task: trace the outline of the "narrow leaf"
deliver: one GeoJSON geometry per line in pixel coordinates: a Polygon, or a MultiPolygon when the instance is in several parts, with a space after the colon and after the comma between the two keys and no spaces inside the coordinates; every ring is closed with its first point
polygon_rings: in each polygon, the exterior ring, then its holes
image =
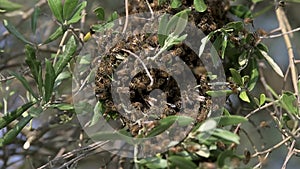
{"type": "Polygon", "coordinates": [[[203,53],[206,45],[210,40],[210,39],[213,35],[214,32],[212,32],[210,33],[202,39],[201,40],[201,44],[199,48],[199,53],[198,55],[200,58],[203,53]]]}
{"type": "Polygon", "coordinates": [[[194,4],[195,8],[198,12],[204,12],[207,8],[206,3],[205,5],[204,0],[194,0],[194,4]]]}
{"type": "Polygon", "coordinates": [[[27,103],[19,107],[15,110],[11,112],[7,113],[7,114],[0,118],[0,128],[1,130],[4,126],[5,127],[14,120],[19,117],[28,109],[35,104],[33,103],[35,102],[31,102],[27,103]]]}
{"type": "Polygon", "coordinates": [[[63,16],[64,20],[69,20],[72,16],[75,11],[75,7],[76,8],[78,4],[78,0],[65,0],[63,7],[63,16]]]}
{"type": "Polygon", "coordinates": [[[55,32],[50,35],[48,39],[44,42],[42,43],[45,44],[49,43],[55,40],[61,36],[63,35],[64,31],[62,27],[58,27],[55,31],[55,32]]]}
{"type": "Polygon", "coordinates": [[[33,117],[39,117],[42,112],[43,112],[43,108],[40,106],[35,106],[37,107],[32,107],[28,110],[28,114],[33,117]]]}
{"type": "Polygon", "coordinates": [[[259,74],[257,65],[257,61],[255,59],[251,59],[251,70],[252,68],[250,78],[248,85],[248,90],[251,91],[253,90],[256,85],[257,81],[259,77],[259,74]]]}
{"type": "Polygon", "coordinates": [[[40,93],[41,95],[43,83],[42,78],[42,72],[41,63],[36,57],[35,49],[31,46],[30,45],[26,45],[25,48],[25,52],[26,56],[25,61],[29,67],[32,74],[37,84],[40,93]]]}
{"type": "Polygon", "coordinates": [[[23,6],[17,3],[6,0],[0,0],[0,11],[7,12],[13,11],[21,8],[23,6]]]}
{"type": "Polygon", "coordinates": [[[240,123],[248,121],[248,119],[242,116],[235,115],[231,115],[229,116],[225,116],[212,118],[217,122],[219,123],[217,124],[221,126],[236,125],[240,123]]]}
{"type": "Polygon", "coordinates": [[[195,121],[189,117],[183,116],[177,116],[173,115],[175,116],[169,116],[163,119],[159,120],[159,125],[157,126],[152,130],[148,133],[147,137],[153,137],[161,133],[162,133],[168,129],[174,122],[178,121],[178,124],[181,126],[185,126],[189,124],[191,124],[192,121],[195,121]]]}
{"type": "Polygon", "coordinates": [[[44,90],[45,94],[44,95],[44,101],[47,103],[50,99],[51,98],[54,86],[54,81],[55,83],[56,76],[54,68],[52,64],[49,60],[46,59],[46,69],[44,90]]]}
{"type": "Polygon", "coordinates": [[[175,168],[182,169],[195,169],[197,168],[196,164],[192,162],[192,161],[185,158],[181,156],[173,155],[169,157],[168,160],[169,161],[175,166],[177,167],[175,168]]]}
{"type": "Polygon", "coordinates": [[[232,93],[232,90],[217,90],[213,91],[207,91],[206,94],[210,95],[208,96],[216,97],[220,97],[225,96],[232,93]]]}
{"type": "Polygon", "coordinates": [[[21,131],[30,121],[33,117],[29,115],[27,116],[26,117],[21,119],[16,125],[13,129],[9,130],[3,137],[3,138],[0,139],[0,147],[2,147],[2,146],[10,143],[15,140],[16,137],[21,131]]]}
{"type": "Polygon", "coordinates": [[[35,7],[34,10],[34,11],[31,17],[31,28],[33,33],[37,32],[36,31],[38,17],[40,13],[40,8],[39,7],[35,7]]]}
{"type": "Polygon", "coordinates": [[[63,20],[63,10],[62,1],[60,0],[48,0],[48,3],[53,15],[54,15],[59,22],[61,23],[65,22],[63,20]]]}
{"type": "Polygon", "coordinates": [[[22,76],[14,72],[10,72],[10,74],[16,77],[22,84],[29,93],[37,100],[38,100],[38,96],[36,94],[33,90],[28,81],[22,76]]]}
{"type": "Polygon", "coordinates": [[[216,128],[212,134],[214,136],[225,140],[228,141],[238,144],[239,144],[239,139],[240,139],[238,135],[226,130],[217,128],[217,130],[216,128]]]}
{"type": "Polygon", "coordinates": [[[97,121],[98,123],[100,117],[103,113],[104,111],[104,107],[103,103],[99,102],[97,102],[97,104],[95,106],[94,110],[93,114],[94,112],[90,125],[88,126],[92,126],[96,124],[97,124],[97,121]]]}
{"type": "Polygon", "coordinates": [[[265,51],[261,50],[260,51],[261,53],[272,68],[280,77],[284,77],[282,70],[280,68],[276,63],[265,51]]]}
{"type": "Polygon", "coordinates": [[[228,39],[228,35],[226,34],[225,33],[223,38],[221,52],[222,50],[221,57],[223,59],[224,59],[225,53],[227,47],[228,39]]]}
{"type": "Polygon", "coordinates": [[[3,20],[3,24],[8,31],[15,36],[20,40],[25,43],[28,44],[32,44],[30,41],[26,40],[24,36],[12,25],[5,19],[3,20]]]}
{"type": "Polygon", "coordinates": [[[78,22],[81,18],[81,14],[82,10],[86,7],[87,3],[88,2],[84,1],[79,4],[77,6],[73,15],[71,19],[67,21],[68,24],[72,24],[78,22]]]}
{"type": "Polygon", "coordinates": [[[58,76],[63,70],[72,58],[72,55],[75,53],[76,49],[77,45],[76,47],[76,42],[74,36],[71,36],[66,45],[65,51],[64,51],[59,60],[56,64],[55,67],[56,76],[58,76]]]}

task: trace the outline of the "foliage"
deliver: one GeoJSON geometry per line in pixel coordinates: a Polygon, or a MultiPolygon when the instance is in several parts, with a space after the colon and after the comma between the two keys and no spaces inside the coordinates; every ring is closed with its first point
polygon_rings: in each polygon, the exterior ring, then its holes
{"type": "MultiPolygon", "coordinates": [[[[204,168],[207,163],[219,168],[230,168],[239,167],[234,165],[234,161],[243,162],[247,166],[249,159],[262,155],[267,155],[271,150],[265,153],[259,151],[252,144],[254,153],[249,157],[250,152],[246,149],[244,153],[237,151],[236,147],[243,146],[239,132],[243,124],[248,124],[252,115],[261,110],[274,106],[270,111],[278,111],[271,114],[276,125],[284,137],[293,142],[299,137],[299,99],[300,79],[291,79],[297,82],[294,91],[287,89],[279,92],[272,90],[272,84],[260,81],[266,90],[255,94],[257,84],[264,76],[261,72],[260,63],[267,63],[277,75],[282,78],[286,76],[281,69],[269,54],[268,47],[261,42],[262,36],[247,29],[245,21],[232,21],[211,32],[202,39],[199,53],[202,54],[206,45],[211,41],[216,51],[211,53],[212,57],[220,57],[224,63],[227,77],[226,85],[223,90],[215,91],[210,90],[205,93],[212,97],[225,94],[228,98],[236,96],[248,112],[245,116],[231,112],[224,104],[222,115],[207,120],[196,124],[184,140],[172,147],[166,152],[148,158],[134,159],[134,164],[141,168],[204,168]]],[[[99,6],[94,9],[93,13],[98,20],[96,24],[92,25],[87,35],[81,40],[77,31],[78,25],[89,2],[76,0],[48,0],[47,4],[56,23],[53,33],[41,42],[35,41],[20,32],[19,27],[11,23],[10,18],[3,19],[3,25],[10,34],[14,36],[24,44],[24,55],[27,73],[20,73],[14,70],[4,72],[11,77],[0,81],[1,86],[8,86],[15,79],[19,80],[27,95],[22,96],[24,103],[13,110],[7,109],[8,101],[16,91],[5,91],[12,93],[7,95],[1,93],[3,98],[0,106],[3,110],[0,115],[0,126],[1,132],[0,147],[4,149],[20,142],[25,150],[29,149],[31,144],[35,144],[45,133],[38,135],[32,132],[33,128],[32,121],[44,115],[48,111],[55,111],[57,114],[54,122],[56,126],[62,126],[67,123],[73,125],[75,113],[73,104],[65,98],[61,90],[67,82],[71,82],[72,71],[77,53],[85,42],[89,40],[94,32],[102,32],[113,27],[113,21],[120,17],[115,11],[108,15],[103,7],[99,6]],[[46,56],[41,55],[43,48],[53,44],[57,45],[56,51],[46,56]],[[37,135],[33,139],[32,135],[37,135]]],[[[181,35],[187,24],[191,12],[203,13],[208,9],[206,1],[200,0],[193,0],[193,9],[183,9],[182,1],[176,0],[158,0],[159,6],[167,5],[178,12],[169,19],[165,14],[161,18],[158,30],[158,40],[160,47],[156,55],[149,59],[155,60],[162,52],[170,49],[185,40],[187,34],[181,35]]],[[[174,115],[161,119],[151,132],[147,133],[147,137],[155,136],[165,131],[175,123],[185,126],[191,123],[193,119],[183,116],[174,115]]],[[[241,19],[254,19],[259,13],[254,13],[244,4],[230,6],[230,13],[241,19]]],[[[89,109],[94,113],[87,126],[92,127],[97,121],[105,110],[104,103],[98,102],[96,106],[89,109]]],[[[0,0],[0,13],[6,13],[18,10],[23,6],[6,0],[0,0]]],[[[32,34],[36,34],[39,25],[38,20],[42,12],[39,6],[35,6],[31,15],[31,25],[32,34]]],[[[126,137],[108,133],[99,133],[93,137],[112,139],[126,137]]],[[[286,141],[287,146],[296,154],[298,149],[286,141]]],[[[76,142],[89,142],[89,137],[83,136],[80,141],[78,137],[76,142]]],[[[89,103],[83,103],[82,109],[86,109],[89,103]]],[[[258,4],[262,1],[252,0],[252,4],[258,4]]],[[[258,159],[259,166],[263,165],[262,160],[258,159]]],[[[129,135],[128,131],[121,131],[129,135]]],[[[5,51],[0,50],[0,54],[5,51]]],[[[54,129],[50,127],[46,130],[54,129]]]]}

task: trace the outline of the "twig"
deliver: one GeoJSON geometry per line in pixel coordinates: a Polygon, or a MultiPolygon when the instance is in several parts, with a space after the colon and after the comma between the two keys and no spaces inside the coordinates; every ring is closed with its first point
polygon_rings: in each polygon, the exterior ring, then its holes
{"type": "MultiPolygon", "coordinates": [[[[244,117],[247,118],[248,118],[253,115],[259,111],[260,111],[273,105],[277,102],[274,101],[272,102],[270,102],[252,111],[244,117]]],[[[234,133],[237,133],[240,128],[242,124],[241,122],[240,125],[239,123],[234,131],[234,133]]]]}
{"type": "Polygon", "coordinates": [[[265,36],[261,36],[258,38],[263,39],[268,39],[280,37],[284,35],[290,34],[294,32],[300,31],[300,27],[299,27],[295,29],[293,29],[293,30],[282,33],[277,34],[273,35],[265,36]]]}
{"type": "Polygon", "coordinates": [[[145,0],[148,7],[150,11],[151,15],[151,19],[155,18],[154,17],[154,13],[148,0],[145,0]]]}
{"type": "Polygon", "coordinates": [[[135,54],[129,50],[123,49],[121,50],[125,52],[126,52],[133,56],[140,61],[146,72],[146,73],[150,80],[150,84],[148,85],[152,86],[154,82],[154,81],[149,71],[144,63],[140,58],[140,57],[135,54]]]}
{"type": "Polygon", "coordinates": [[[125,17],[125,21],[122,33],[125,33],[128,25],[129,10],[128,7],[128,0],[125,0],[125,10],[126,16],[125,17]]]}
{"type": "MultiPolygon", "coordinates": [[[[97,142],[82,148],[76,149],[59,157],[55,158],[54,159],[50,161],[46,164],[38,168],[39,169],[44,169],[50,167],[51,164],[55,164],[72,157],[75,157],[74,160],[78,160],[76,159],[91,152],[92,151],[96,150],[96,149],[101,147],[110,141],[105,141],[103,142],[97,142]]],[[[66,168],[66,165],[62,165],[65,166],[66,168]]]]}
{"type": "Polygon", "coordinates": [[[293,141],[290,147],[289,146],[289,150],[285,160],[281,168],[282,169],[286,169],[287,164],[290,158],[293,156],[294,152],[294,150],[293,152],[296,140],[293,140],[293,141]]]}
{"type": "Polygon", "coordinates": [[[284,144],[292,138],[293,138],[294,133],[295,133],[299,132],[300,130],[300,128],[299,128],[294,132],[293,131],[293,135],[288,136],[280,142],[270,148],[260,152],[256,152],[256,153],[252,155],[252,157],[256,157],[256,156],[268,153],[278,148],[282,145],[284,144]]]}
{"type": "Polygon", "coordinates": [[[69,30],[65,32],[63,36],[59,45],[59,49],[58,49],[54,59],[53,64],[54,66],[56,64],[57,58],[63,47],[63,45],[65,41],[68,34],[69,30]]]}
{"type": "Polygon", "coordinates": [[[291,27],[286,16],[284,11],[282,8],[278,8],[276,11],[276,15],[279,23],[279,27],[280,27],[283,34],[284,34],[283,37],[285,41],[288,52],[289,60],[289,66],[291,73],[292,82],[295,94],[298,100],[299,105],[300,103],[300,99],[298,96],[299,94],[297,82],[298,77],[297,76],[297,70],[295,66],[294,59],[295,58],[294,55],[292,45],[290,38],[291,35],[291,37],[294,35],[290,34],[286,34],[286,32],[291,31],[291,27]]]}

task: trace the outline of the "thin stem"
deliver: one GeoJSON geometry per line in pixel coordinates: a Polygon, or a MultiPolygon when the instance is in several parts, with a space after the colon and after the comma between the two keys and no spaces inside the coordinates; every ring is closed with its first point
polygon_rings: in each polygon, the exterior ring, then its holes
{"type": "Polygon", "coordinates": [[[144,68],[146,72],[146,73],[150,80],[150,84],[148,85],[152,86],[154,82],[154,81],[149,71],[144,63],[140,58],[139,56],[138,56],[134,53],[129,50],[123,49],[121,50],[125,52],[126,52],[133,56],[140,61],[140,62],[144,68]]]}
{"type": "Polygon", "coordinates": [[[125,0],[125,11],[126,15],[125,18],[125,22],[124,27],[122,33],[125,33],[128,25],[129,9],[128,8],[128,0],[125,0]]]}

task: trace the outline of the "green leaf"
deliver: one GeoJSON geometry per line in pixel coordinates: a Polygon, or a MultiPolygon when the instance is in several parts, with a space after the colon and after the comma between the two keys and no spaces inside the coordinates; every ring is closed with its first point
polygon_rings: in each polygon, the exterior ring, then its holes
{"type": "Polygon", "coordinates": [[[238,62],[241,67],[246,67],[246,66],[248,63],[248,53],[250,52],[246,51],[243,51],[241,55],[240,53],[240,56],[238,58],[238,62]]]}
{"type": "Polygon", "coordinates": [[[74,36],[71,36],[66,45],[65,50],[62,55],[58,61],[55,65],[55,69],[56,75],[57,77],[63,70],[72,58],[72,56],[75,52],[77,47],[76,44],[76,42],[74,36]]]}
{"type": "Polygon", "coordinates": [[[92,25],[92,30],[96,32],[103,32],[103,31],[111,29],[114,25],[114,22],[107,22],[109,23],[97,24],[92,25]]]}
{"type": "Polygon", "coordinates": [[[252,3],[256,3],[261,2],[264,0],[252,0],[252,3]]]}
{"type": "Polygon", "coordinates": [[[264,95],[263,93],[260,95],[259,106],[261,106],[265,103],[266,99],[265,93],[264,95]]]}
{"type": "Polygon", "coordinates": [[[134,144],[132,137],[131,137],[127,131],[121,130],[117,132],[110,131],[112,132],[108,131],[105,131],[95,132],[95,134],[90,135],[90,138],[96,141],[116,140],[120,140],[125,141],[130,144],[134,144]]]}
{"type": "Polygon", "coordinates": [[[22,84],[29,93],[37,100],[38,100],[38,96],[36,94],[33,90],[31,86],[27,80],[26,81],[25,77],[18,74],[14,72],[10,71],[9,73],[17,78],[22,84]]]}
{"type": "Polygon", "coordinates": [[[228,30],[232,29],[237,32],[238,32],[244,29],[244,25],[243,22],[239,21],[235,21],[233,22],[229,22],[229,23],[225,25],[226,30],[228,30]]]}
{"type": "Polygon", "coordinates": [[[272,58],[264,51],[260,50],[260,52],[264,57],[269,64],[272,68],[280,77],[284,77],[282,70],[280,68],[272,58]]]}
{"type": "Polygon", "coordinates": [[[55,81],[54,88],[57,88],[63,81],[64,80],[68,79],[72,77],[71,73],[68,71],[64,71],[58,75],[55,81]]]}
{"type": "Polygon", "coordinates": [[[69,20],[73,15],[74,11],[78,4],[78,0],[65,0],[63,7],[63,19],[65,20],[69,20]]]}
{"type": "Polygon", "coordinates": [[[239,144],[239,139],[240,139],[238,135],[226,130],[217,128],[217,129],[214,130],[212,134],[212,135],[221,139],[225,139],[223,140],[229,141],[234,143],[239,144]]]}
{"type": "Polygon", "coordinates": [[[256,47],[257,48],[256,51],[258,49],[266,52],[270,52],[269,51],[268,47],[264,44],[263,43],[259,43],[256,47]]]}
{"type": "Polygon", "coordinates": [[[234,125],[238,125],[236,124],[242,123],[248,121],[248,119],[242,116],[235,115],[232,115],[228,116],[224,116],[212,118],[217,122],[218,122],[218,125],[223,126],[234,125]]]}
{"type": "Polygon", "coordinates": [[[175,116],[169,116],[163,119],[159,120],[159,125],[157,126],[152,130],[148,133],[147,137],[153,137],[161,133],[162,133],[168,129],[172,125],[177,121],[180,126],[186,126],[190,124],[195,120],[190,117],[184,116],[177,116],[173,115],[175,116]]]}
{"type": "Polygon", "coordinates": [[[4,27],[13,35],[17,37],[18,39],[27,44],[32,44],[30,41],[26,40],[24,36],[12,25],[5,19],[4,18],[3,23],[4,27]]]}
{"type": "Polygon", "coordinates": [[[224,58],[226,49],[228,41],[228,35],[226,34],[224,34],[223,38],[221,52],[222,50],[221,57],[223,60],[224,58]]]}
{"type": "Polygon", "coordinates": [[[42,43],[45,44],[49,43],[55,40],[61,36],[63,35],[64,31],[62,27],[58,27],[55,31],[55,32],[50,35],[48,39],[44,42],[42,43]]]}
{"type": "Polygon", "coordinates": [[[230,12],[238,17],[243,19],[248,18],[253,18],[251,11],[249,8],[243,5],[237,5],[235,6],[231,6],[230,8],[230,12]]]}
{"type": "Polygon", "coordinates": [[[59,103],[61,104],[51,104],[50,108],[51,107],[52,108],[56,108],[63,111],[67,111],[74,110],[74,106],[71,104],[63,103],[59,103]]]}
{"type": "Polygon", "coordinates": [[[239,86],[243,86],[243,81],[241,76],[239,72],[233,68],[228,69],[230,70],[232,77],[233,81],[239,85],[239,86]]]}
{"type": "Polygon", "coordinates": [[[42,94],[43,81],[42,78],[42,72],[41,63],[36,57],[35,49],[31,46],[30,45],[26,45],[25,48],[25,52],[26,56],[25,61],[29,67],[32,74],[37,84],[37,86],[39,90],[40,94],[42,94]]]}
{"type": "Polygon", "coordinates": [[[39,7],[35,7],[34,10],[34,11],[31,17],[31,28],[33,33],[37,32],[36,31],[38,17],[40,13],[40,8],[39,7]]]}
{"type": "Polygon", "coordinates": [[[298,110],[297,103],[297,99],[294,93],[289,92],[285,92],[280,99],[280,102],[283,108],[290,113],[294,115],[299,115],[298,110]]]}
{"type": "Polygon", "coordinates": [[[197,131],[202,132],[206,132],[214,130],[217,126],[217,121],[213,119],[209,119],[207,120],[202,124],[201,125],[197,130],[197,131]]]}
{"type": "Polygon", "coordinates": [[[170,4],[171,8],[174,8],[175,9],[180,7],[182,3],[181,4],[181,0],[172,0],[171,5],[170,4]]]}
{"type": "Polygon", "coordinates": [[[218,97],[225,96],[232,93],[232,90],[217,90],[213,91],[207,91],[206,94],[208,94],[210,96],[214,97],[218,97]]]}
{"type": "Polygon", "coordinates": [[[92,12],[94,12],[99,20],[105,20],[105,13],[104,8],[100,7],[98,7],[92,12]]]}
{"type": "Polygon", "coordinates": [[[13,11],[21,8],[23,6],[17,3],[11,2],[7,0],[0,0],[0,11],[7,12],[13,11]]]}
{"type": "Polygon", "coordinates": [[[87,3],[88,2],[84,1],[79,4],[77,6],[73,15],[71,19],[67,21],[67,24],[72,24],[78,22],[81,18],[82,17],[81,14],[82,10],[86,7],[87,3]]]}
{"type": "Polygon", "coordinates": [[[89,126],[94,126],[92,125],[98,124],[96,123],[100,120],[99,119],[102,115],[105,109],[103,103],[99,102],[98,101],[94,108],[94,112],[91,122],[89,126]]]}
{"type": "Polygon", "coordinates": [[[197,168],[196,164],[192,162],[192,161],[185,158],[181,156],[173,155],[169,157],[168,160],[169,161],[175,166],[177,167],[175,168],[182,169],[195,169],[197,168]]]}
{"type": "Polygon", "coordinates": [[[48,4],[52,12],[52,13],[59,22],[61,23],[65,22],[63,20],[63,10],[62,1],[60,0],[48,0],[48,4]]]}
{"type": "Polygon", "coordinates": [[[13,129],[9,130],[0,140],[0,147],[4,147],[2,146],[10,143],[15,140],[16,137],[21,131],[30,121],[33,117],[29,115],[23,118],[15,125],[13,129]]]}
{"type": "Polygon", "coordinates": [[[107,22],[111,22],[116,20],[118,18],[118,14],[115,10],[109,17],[107,21],[107,22]]]}
{"type": "Polygon", "coordinates": [[[201,44],[199,50],[199,55],[197,55],[201,57],[204,51],[206,44],[211,40],[209,39],[213,36],[214,32],[212,32],[210,33],[202,39],[201,40],[201,44]]]}
{"type": "Polygon", "coordinates": [[[251,102],[246,91],[242,91],[239,95],[239,98],[244,101],[248,103],[250,103],[251,102]]]}
{"type": "Polygon", "coordinates": [[[257,61],[253,58],[253,60],[252,58],[250,63],[251,67],[251,72],[250,79],[248,83],[248,90],[251,91],[253,90],[256,85],[257,81],[259,77],[259,73],[257,65],[257,61]]]}
{"type": "Polygon", "coordinates": [[[138,162],[138,163],[146,166],[147,168],[152,169],[160,169],[168,167],[167,161],[166,159],[162,159],[157,157],[151,157],[147,158],[144,158],[139,161],[138,162]]]}
{"type": "Polygon", "coordinates": [[[52,64],[52,62],[50,62],[50,61],[46,59],[45,64],[46,62],[46,69],[44,90],[45,94],[44,95],[44,99],[45,103],[48,103],[52,95],[53,90],[54,86],[54,81],[55,83],[56,76],[54,68],[52,64]]]}
{"type": "Polygon", "coordinates": [[[174,36],[179,35],[183,32],[186,27],[188,20],[188,15],[191,10],[190,9],[186,9],[184,10],[179,12],[173,16],[171,18],[167,25],[166,32],[167,33],[166,35],[173,33],[174,36]]]}
{"type": "Polygon", "coordinates": [[[11,112],[7,113],[7,114],[0,118],[0,129],[3,129],[1,128],[5,127],[14,120],[21,116],[25,111],[35,104],[35,102],[29,102],[19,107],[15,110],[11,112]]]}
{"type": "Polygon", "coordinates": [[[28,114],[33,117],[39,117],[39,115],[43,112],[43,108],[39,106],[35,107],[31,107],[28,111],[28,114]]]}
{"type": "Polygon", "coordinates": [[[158,40],[161,47],[164,46],[165,41],[168,36],[167,31],[168,17],[165,13],[161,18],[159,22],[158,35],[158,40]]]}
{"type": "Polygon", "coordinates": [[[194,0],[194,4],[195,8],[198,12],[204,12],[207,8],[206,3],[205,5],[204,0],[194,0]]]}

